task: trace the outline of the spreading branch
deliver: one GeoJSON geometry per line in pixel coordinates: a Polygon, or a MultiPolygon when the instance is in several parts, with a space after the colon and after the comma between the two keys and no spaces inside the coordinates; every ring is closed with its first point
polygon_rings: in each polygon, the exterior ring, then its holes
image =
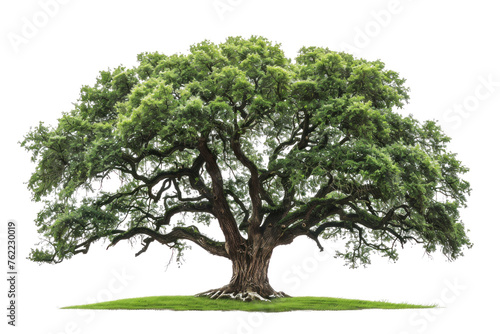
{"type": "MultiPolygon", "coordinates": [[[[128,240],[138,235],[146,235],[151,239],[146,239],[148,244],[153,240],[165,245],[175,244],[180,240],[188,240],[193,242],[204,249],[211,254],[228,258],[229,256],[225,248],[224,243],[215,241],[200,233],[196,227],[176,227],[169,233],[163,234],[145,227],[135,227],[113,238],[111,242],[107,248],[113,247],[119,242],[123,240],[128,240]]],[[[141,254],[143,252],[139,252],[137,255],[141,254]]]]}

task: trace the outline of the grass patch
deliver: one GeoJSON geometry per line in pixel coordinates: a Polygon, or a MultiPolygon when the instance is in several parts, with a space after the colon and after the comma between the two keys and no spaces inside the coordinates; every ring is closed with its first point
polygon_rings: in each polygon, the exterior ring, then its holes
{"type": "Polygon", "coordinates": [[[153,297],[147,297],[124,299],[113,301],[93,304],[63,307],[63,309],[94,309],[117,310],[164,310],[187,311],[236,311],[259,312],[280,312],[313,310],[324,311],[347,310],[378,309],[400,309],[431,308],[436,305],[418,305],[403,303],[393,303],[378,301],[371,301],[348,299],[321,297],[304,297],[282,298],[275,299],[270,302],[260,301],[244,302],[236,300],[223,299],[213,300],[206,297],[182,296],[157,296],[153,297]]]}

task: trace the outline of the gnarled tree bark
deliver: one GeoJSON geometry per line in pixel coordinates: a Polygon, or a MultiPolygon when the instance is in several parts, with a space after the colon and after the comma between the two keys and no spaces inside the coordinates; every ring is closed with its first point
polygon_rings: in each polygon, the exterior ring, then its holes
{"type": "Polygon", "coordinates": [[[284,293],[275,291],[271,286],[268,277],[268,270],[271,257],[273,250],[272,246],[254,248],[248,246],[245,251],[238,252],[236,256],[231,259],[233,272],[230,282],[226,285],[218,289],[213,289],[199,294],[196,296],[207,296],[213,299],[226,298],[238,299],[244,301],[261,300],[268,301],[273,298],[290,297],[284,293]]]}

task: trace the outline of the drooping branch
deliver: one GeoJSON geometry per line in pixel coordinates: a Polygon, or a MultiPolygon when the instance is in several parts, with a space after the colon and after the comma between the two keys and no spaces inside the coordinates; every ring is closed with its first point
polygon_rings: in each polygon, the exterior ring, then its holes
{"type": "MultiPolygon", "coordinates": [[[[399,241],[402,247],[410,240],[420,244],[424,241],[417,239],[413,236],[405,233],[410,230],[401,226],[406,222],[398,220],[399,226],[394,223],[392,219],[397,216],[393,212],[398,209],[403,207],[401,206],[389,210],[384,216],[379,218],[371,216],[367,219],[358,213],[347,213],[342,210],[338,216],[344,220],[340,221],[328,221],[321,224],[314,230],[308,230],[305,232],[306,223],[301,230],[295,229],[290,237],[294,238],[300,235],[306,235],[315,241],[320,249],[323,247],[319,244],[318,238],[326,229],[333,228],[342,228],[353,232],[354,229],[358,230],[358,234],[359,242],[367,246],[377,250],[385,250],[389,249],[382,244],[376,245],[367,241],[363,234],[363,230],[378,230],[386,232],[393,236],[395,241],[399,241]]],[[[398,216],[396,218],[400,218],[403,216],[398,216]]]]}
{"type": "MultiPolygon", "coordinates": [[[[114,246],[121,241],[130,239],[138,235],[147,235],[150,239],[145,240],[149,245],[151,239],[160,243],[167,245],[178,242],[180,240],[188,240],[193,242],[204,249],[211,254],[228,258],[228,254],[224,246],[224,243],[215,241],[200,233],[196,227],[193,226],[189,227],[176,227],[170,232],[166,234],[162,234],[158,232],[145,227],[135,227],[113,238],[110,244],[107,248],[114,246]]],[[[139,252],[137,255],[141,254],[143,252],[139,252]]]]}
{"type": "MultiPolygon", "coordinates": [[[[279,244],[289,244],[297,237],[303,235],[307,236],[316,242],[321,251],[322,247],[318,239],[325,230],[329,228],[342,228],[353,232],[353,229],[362,230],[365,228],[369,230],[379,230],[384,231],[390,234],[403,245],[409,240],[416,240],[413,236],[403,234],[398,232],[392,222],[394,217],[399,217],[394,212],[401,207],[396,207],[389,210],[386,214],[381,217],[363,211],[356,207],[345,198],[342,204],[332,202],[327,206],[325,201],[319,201],[324,204],[320,207],[310,204],[288,216],[288,223],[282,225],[283,231],[279,239],[279,244]],[[340,216],[340,221],[324,221],[329,217],[336,215],[340,216]],[[349,207],[355,212],[347,212],[342,208],[343,204],[349,207]],[[287,228],[291,222],[295,224],[287,228]],[[315,230],[310,229],[315,226],[317,226],[315,230]]],[[[362,235],[358,237],[368,246],[373,246],[363,238],[362,235]]],[[[404,224],[402,221],[398,223],[404,224]]]]}
{"type": "Polygon", "coordinates": [[[317,192],[313,198],[293,212],[285,216],[276,223],[280,225],[282,232],[277,243],[282,244],[291,243],[297,236],[306,235],[317,242],[321,250],[317,237],[328,227],[335,227],[346,228],[352,230],[353,223],[358,223],[370,229],[379,229],[387,224],[392,218],[396,209],[391,210],[382,218],[359,209],[353,204],[357,202],[361,199],[366,199],[369,195],[377,199],[380,195],[380,190],[373,184],[367,184],[359,185],[356,183],[348,183],[344,186],[339,186],[335,181],[332,175],[328,174],[328,181],[317,192]],[[315,230],[311,230],[314,226],[337,214],[343,222],[334,222],[324,223],[315,230]],[[344,193],[346,197],[340,198],[329,198],[327,195],[335,191],[344,193]],[[345,212],[344,207],[350,208],[351,212],[345,212]]]}
{"type": "Polygon", "coordinates": [[[320,243],[318,235],[314,234],[312,231],[308,231],[308,233],[306,235],[310,238],[315,241],[317,245],[321,252],[324,251],[324,247],[320,243]]]}
{"type": "Polygon", "coordinates": [[[140,255],[148,250],[149,246],[154,240],[153,238],[149,237],[148,237],[144,239],[141,244],[142,244],[143,248],[138,252],[135,255],[136,257],[140,255]]]}
{"type": "MultiPolygon", "coordinates": [[[[103,235],[94,235],[74,246],[74,250],[70,253],[77,255],[76,254],[82,253],[83,254],[87,254],[92,243],[100,239],[101,238],[118,234],[123,233],[123,231],[121,230],[112,230],[103,235]]],[[[54,258],[51,260],[53,261],[55,260],[56,254],[54,254],[54,258]]]]}
{"type": "Polygon", "coordinates": [[[75,251],[72,253],[77,254],[81,253],[83,254],[87,254],[88,250],[89,250],[90,246],[93,242],[98,240],[102,236],[94,236],[90,238],[75,246],[75,251]]]}

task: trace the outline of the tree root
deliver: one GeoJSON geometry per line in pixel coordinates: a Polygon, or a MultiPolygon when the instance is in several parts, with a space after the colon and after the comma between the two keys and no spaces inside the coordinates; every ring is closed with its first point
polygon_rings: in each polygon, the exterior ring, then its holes
{"type": "Polygon", "coordinates": [[[270,302],[271,299],[278,298],[291,297],[283,292],[277,292],[275,291],[271,294],[267,295],[263,295],[253,291],[231,291],[235,289],[230,289],[223,287],[224,288],[210,290],[194,295],[198,297],[204,296],[208,297],[212,299],[229,298],[234,300],[249,301],[259,300],[264,301],[270,302]]]}

